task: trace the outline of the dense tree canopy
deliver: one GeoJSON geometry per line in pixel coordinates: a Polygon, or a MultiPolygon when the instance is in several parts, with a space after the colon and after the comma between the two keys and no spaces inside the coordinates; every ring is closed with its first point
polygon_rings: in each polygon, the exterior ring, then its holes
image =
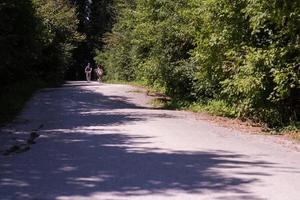
{"type": "Polygon", "coordinates": [[[129,1],[116,1],[115,6],[117,17],[112,32],[105,34],[106,49],[98,53],[96,60],[100,63],[105,63],[108,78],[131,81],[142,81],[154,87],[163,87],[168,95],[180,100],[202,103],[218,107],[232,116],[244,117],[266,122],[273,126],[279,126],[295,121],[299,121],[300,109],[300,25],[300,2],[285,0],[266,1],[250,0],[175,0],[133,0],[129,1]]]}
{"type": "Polygon", "coordinates": [[[102,45],[102,36],[105,32],[109,31],[112,23],[111,16],[113,14],[111,10],[111,1],[105,0],[100,1],[84,0],[1,0],[0,5],[0,57],[5,59],[0,64],[0,80],[2,87],[18,80],[31,79],[39,79],[52,82],[61,82],[65,76],[66,71],[70,71],[70,78],[74,79],[74,72],[79,71],[82,73],[82,66],[88,62],[92,62],[95,55],[95,49],[101,49],[102,45]]]}

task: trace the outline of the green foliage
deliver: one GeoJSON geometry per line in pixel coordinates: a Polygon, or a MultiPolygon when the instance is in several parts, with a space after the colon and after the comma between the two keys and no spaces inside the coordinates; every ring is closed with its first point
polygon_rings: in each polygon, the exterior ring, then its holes
{"type": "Polygon", "coordinates": [[[165,88],[166,93],[184,104],[193,105],[193,101],[203,103],[196,103],[195,109],[204,110],[221,115],[249,118],[259,122],[266,122],[271,126],[282,126],[299,120],[300,110],[300,22],[300,1],[277,0],[272,2],[256,0],[179,0],[175,1],[167,0],[133,0],[131,1],[116,1],[115,8],[116,17],[112,32],[106,34],[104,41],[107,47],[102,51],[97,52],[96,62],[105,64],[108,79],[133,80],[141,80],[152,86],[159,86],[165,88]]]}
{"type": "MultiPolygon", "coordinates": [[[[188,26],[184,17],[182,8],[187,5],[186,1],[172,2],[174,1],[137,1],[133,4],[119,1],[117,4],[118,13],[117,20],[112,33],[106,35],[105,40],[107,46],[105,51],[97,55],[96,62],[105,64],[109,76],[113,78],[128,80],[130,81],[134,79],[145,80],[150,85],[154,85],[158,87],[164,87],[167,85],[173,85],[173,77],[170,73],[186,58],[190,57],[189,50],[192,46],[192,37],[189,31],[188,26]]],[[[170,93],[177,90],[170,89],[170,93]]]]}
{"type": "Polygon", "coordinates": [[[236,115],[236,111],[224,101],[220,100],[212,100],[206,103],[200,102],[198,102],[194,103],[188,106],[188,109],[195,112],[205,112],[209,113],[213,115],[223,116],[230,117],[235,117],[236,115]]]}
{"type": "Polygon", "coordinates": [[[39,75],[48,81],[59,81],[63,80],[65,72],[72,58],[72,51],[74,47],[75,42],[80,41],[83,37],[76,31],[78,22],[76,15],[75,10],[67,0],[33,0],[35,6],[36,14],[37,18],[40,20],[40,24],[39,28],[40,34],[39,34],[42,47],[41,49],[42,53],[41,65],[43,66],[42,73],[39,75]]]}

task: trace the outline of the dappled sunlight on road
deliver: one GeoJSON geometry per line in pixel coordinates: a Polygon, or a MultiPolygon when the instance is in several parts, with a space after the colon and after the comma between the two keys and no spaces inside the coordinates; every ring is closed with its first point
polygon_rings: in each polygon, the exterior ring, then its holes
{"type": "MultiPolygon", "coordinates": [[[[22,197],[13,192],[16,188],[22,187],[23,194],[32,197],[39,197],[39,191],[51,195],[55,194],[55,198],[60,199],[79,199],[79,197],[88,199],[94,197],[96,199],[112,193],[118,196],[128,197],[144,195],[172,195],[177,193],[198,194],[215,191],[216,192],[234,192],[242,194],[247,193],[247,185],[257,181],[257,176],[245,178],[239,178],[237,175],[227,176],[219,171],[224,168],[236,168],[243,169],[254,165],[265,168],[273,168],[274,164],[261,161],[257,162],[248,161],[246,156],[236,154],[228,152],[195,152],[173,151],[169,150],[159,151],[152,149],[143,148],[135,149],[139,144],[145,142],[143,137],[137,136],[128,136],[124,134],[111,133],[107,134],[103,133],[98,135],[79,133],[72,134],[66,133],[58,133],[49,137],[45,137],[40,139],[39,143],[47,148],[43,149],[38,146],[39,152],[31,152],[31,158],[18,158],[24,161],[11,168],[2,168],[3,172],[15,171],[12,179],[1,179],[0,186],[0,190],[5,193],[15,194],[18,199],[22,197]],[[32,159],[39,157],[38,162],[32,159]],[[8,185],[6,180],[11,180],[8,185]],[[42,189],[47,187],[47,192],[42,189]]],[[[268,174],[261,175],[259,176],[267,176],[268,174]]],[[[12,174],[5,175],[10,177],[12,174]]],[[[6,161],[7,164],[11,162],[6,161]]]]}

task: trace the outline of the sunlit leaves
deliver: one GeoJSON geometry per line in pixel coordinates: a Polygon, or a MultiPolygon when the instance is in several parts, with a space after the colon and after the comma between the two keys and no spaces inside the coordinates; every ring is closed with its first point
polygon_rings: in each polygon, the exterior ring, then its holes
{"type": "MultiPolygon", "coordinates": [[[[110,36],[106,38],[108,48],[100,54],[107,56],[100,62],[105,62],[109,72],[119,74],[124,80],[142,80],[151,85],[161,85],[169,95],[180,99],[189,99],[190,101],[223,102],[222,106],[232,106],[236,115],[266,122],[274,126],[287,123],[291,120],[299,120],[300,110],[299,102],[300,98],[299,84],[300,70],[300,25],[300,1],[278,0],[273,1],[255,0],[149,0],[132,0],[130,5],[120,1],[117,7],[120,14],[112,34],[119,40],[111,40],[110,36]],[[127,71],[135,75],[130,77],[127,71]]],[[[112,77],[112,73],[107,73],[112,77]]]]}

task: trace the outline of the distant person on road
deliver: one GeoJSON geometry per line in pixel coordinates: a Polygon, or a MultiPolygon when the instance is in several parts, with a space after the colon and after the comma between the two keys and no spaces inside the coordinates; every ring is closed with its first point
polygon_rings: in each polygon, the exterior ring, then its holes
{"type": "Polygon", "coordinates": [[[98,78],[98,81],[101,82],[102,80],[103,72],[104,74],[103,67],[100,65],[99,64],[95,70],[95,72],[98,78]]]}
{"type": "Polygon", "coordinates": [[[92,69],[89,62],[88,64],[85,68],[86,79],[88,83],[89,82],[91,81],[91,75],[92,69]]]}

